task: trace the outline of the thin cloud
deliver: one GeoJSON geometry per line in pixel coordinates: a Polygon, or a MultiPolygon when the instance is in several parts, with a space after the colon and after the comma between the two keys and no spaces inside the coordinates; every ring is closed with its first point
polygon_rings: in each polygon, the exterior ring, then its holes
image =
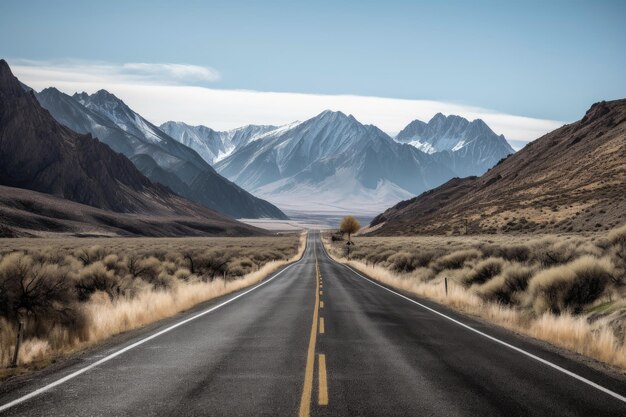
{"type": "Polygon", "coordinates": [[[354,115],[361,122],[375,125],[393,136],[414,119],[427,121],[437,113],[460,115],[470,120],[483,119],[496,133],[505,135],[516,149],[550,131],[564,125],[561,121],[532,118],[502,113],[482,108],[453,103],[428,100],[415,100],[349,95],[333,95],[218,89],[197,85],[202,83],[219,79],[219,73],[211,68],[176,64],[155,64],[131,63],[119,65],[73,61],[58,62],[17,61],[11,62],[14,73],[26,84],[37,90],[53,86],[69,94],[79,91],[91,93],[103,88],[113,93],[151,121],[158,124],[170,120],[182,121],[194,125],[202,124],[218,130],[226,130],[248,124],[270,124],[279,125],[309,118],[327,109],[338,110],[354,115]]]}
{"type": "Polygon", "coordinates": [[[193,65],[174,64],[168,63],[162,64],[140,63],[128,63],[122,65],[121,69],[122,73],[139,77],[147,78],[153,80],[166,79],[177,80],[186,83],[197,81],[208,81],[212,82],[220,79],[220,75],[218,71],[212,68],[193,65]]]}
{"type": "Polygon", "coordinates": [[[75,60],[49,61],[16,60],[12,63],[15,71],[20,71],[26,77],[31,77],[44,80],[82,83],[91,82],[135,83],[173,85],[192,85],[203,82],[214,82],[220,80],[220,73],[213,68],[194,65],[166,63],[132,63],[116,64],[75,60]]]}

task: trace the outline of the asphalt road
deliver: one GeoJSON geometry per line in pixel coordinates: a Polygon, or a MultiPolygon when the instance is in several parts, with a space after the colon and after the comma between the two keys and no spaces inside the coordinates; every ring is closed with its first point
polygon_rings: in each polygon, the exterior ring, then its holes
{"type": "Polygon", "coordinates": [[[538,343],[466,317],[428,301],[403,297],[330,260],[326,255],[317,234],[310,234],[308,246],[303,259],[257,286],[205,304],[189,312],[117,338],[111,342],[32,375],[0,385],[0,416],[251,416],[433,416],[568,415],[593,416],[626,415],[626,384],[621,377],[596,370],[538,343]]]}

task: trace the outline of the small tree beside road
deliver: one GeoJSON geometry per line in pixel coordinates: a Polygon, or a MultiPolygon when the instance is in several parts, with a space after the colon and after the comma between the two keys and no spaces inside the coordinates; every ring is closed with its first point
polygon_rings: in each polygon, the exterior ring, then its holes
{"type": "Polygon", "coordinates": [[[352,216],[347,216],[342,219],[340,226],[340,232],[343,234],[348,233],[348,242],[346,243],[347,247],[347,258],[350,259],[350,245],[352,245],[351,239],[351,235],[357,232],[361,228],[360,224],[356,218],[352,216]]]}
{"type": "Polygon", "coordinates": [[[351,235],[359,231],[361,226],[357,219],[353,216],[347,216],[342,219],[340,226],[340,232],[343,234],[348,233],[348,243],[351,244],[351,235]]]}

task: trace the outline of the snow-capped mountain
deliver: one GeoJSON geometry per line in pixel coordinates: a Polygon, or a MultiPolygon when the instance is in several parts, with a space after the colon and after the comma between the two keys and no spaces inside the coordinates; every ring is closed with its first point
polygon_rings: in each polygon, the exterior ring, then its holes
{"type": "Polygon", "coordinates": [[[223,159],[240,147],[259,136],[276,129],[276,126],[256,125],[250,125],[228,131],[216,131],[208,127],[200,125],[193,126],[180,122],[169,121],[161,125],[160,129],[181,143],[195,150],[208,163],[213,164],[223,159]]]}
{"type": "Polygon", "coordinates": [[[215,165],[218,172],[250,191],[256,193],[284,208],[301,211],[330,212],[350,211],[370,214],[380,207],[387,207],[390,203],[417,194],[441,184],[455,175],[452,171],[432,157],[409,145],[399,143],[374,126],[361,124],[352,116],[348,116],[340,112],[326,111],[311,119],[276,129],[258,137],[215,165]]]}
{"type": "Polygon", "coordinates": [[[515,152],[503,135],[496,135],[483,120],[477,119],[471,122],[462,117],[454,115],[446,116],[438,112],[428,123],[418,120],[413,121],[402,130],[396,137],[397,142],[407,143],[424,152],[435,155],[441,162],[446,164],[459,176],[481,175],[503,158],[515,152]]]}
{"type": "Polygon", "coordinates": [[[219,175],[197,152],[174,139],[132,110],[121,100],[103,89],[92,95],[82,93],[70,96],[50,87],[36,95],[42,106],[48,110],[57,121],[80,133],[90,133],[116,151],[124,154],[138,167],[141,172],[153,181],[167,186],[177,193],[212,209],[234,217],[258,218],[262,217],[287,218],[280,210],[266,201],[260,200],[219,175]]]}

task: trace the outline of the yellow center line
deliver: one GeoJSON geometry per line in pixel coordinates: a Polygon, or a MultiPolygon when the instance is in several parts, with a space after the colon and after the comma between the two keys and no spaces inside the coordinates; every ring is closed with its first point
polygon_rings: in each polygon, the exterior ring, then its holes
{"type": "Polygon", "coordinates": [[[310,408],[312,396],[315,355],[315,350],[317,331],[319,308],[319,296],[321,292],[319,289],[319,267],[317,257],[316,247],[314,245],[314,250],[316,262],[316,278],[315,301],[310,339],[307,354],[307,361],[305,371],[305,376],[299,411],[299,417],[310,417],[310,408]]]}
{"type": "Polygon", "coordinates": [[[319,371],[318,378],[319,382],[318,399],[318,405],[323,406],[328,405],[328,395],[327,380],[326,361],[325,354],[318,354],[318,363],[319,371]]]}
{"type": "Polygon", "coordinates": [[[324,326],[324,318],[322,317],[320,317],[319,329],[319,333],[322,334],[324,334],[325,327],[324,326]]]}

